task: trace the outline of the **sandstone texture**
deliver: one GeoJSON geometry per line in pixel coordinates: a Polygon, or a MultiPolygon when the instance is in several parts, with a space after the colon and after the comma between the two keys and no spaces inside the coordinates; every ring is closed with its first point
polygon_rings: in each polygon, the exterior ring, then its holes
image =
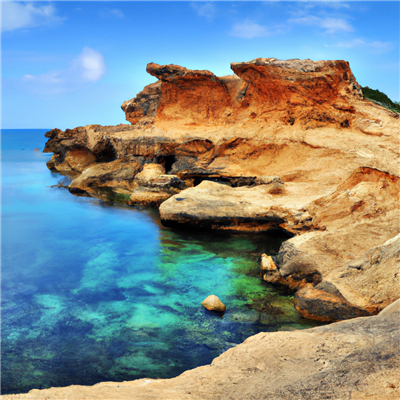
{"type": "Polygon", "coordinates": [[[252,337],[213,360],[212,364],[187,371],[174,379],[143,379],[127,382],[104,382],[91,387],[83,386],[73,386],[40,390],[32,390],[26,394],[1,396],[6,400],[100,399],[105,400],[127,399],[154,400],[183,400],[187,399],[204,400],[255,399],[291,400],[295,399],[318,400],[323,399],[346,400],[394,400],[400,398],[400,356],[398,351],[400,344],[399,332],[400,328],[400,299],[376,316],[355,318],[312,329],[287,332],[261,333],[252,337]]]}
{"type": "Polygon", "coordinates": [[[224,312],[226,309],[226,307],[218,297],[214,295],[210,295],[201,303],[203,307],[210,311],[220,312],[224,312]]]}
{"type": "Polygon", "coordinates": [[[50,169],[71,176],[73,180],[68,189],[75,195],[93,196],[109,202],[159,207],[161,221],[166,227],[239,231],[285,231],[291,238],[283,244],[275,263],[276,269],[261,274],[267,282],[288,286],[295,294],[296,307],[307,318],[331,321],[375,314],[400,297],[398,237],[400,230],[399,199],[400,182],[399,159],[399,116],[364,98],[360,87],[346,61],[279,60],[272,58],[259,58],[252,61],[231,64],[234,76],[217,77],[210,71],[191,70],[175,65],[148,64],[147,71],[159,80],[145,87],[135,98],[124,102],[122,108],[131,124],[106,127],[94,125],[63,131],[54,129],[45,135],[49,138],[44,151],[55,153],[48,164],[50,169]]]}

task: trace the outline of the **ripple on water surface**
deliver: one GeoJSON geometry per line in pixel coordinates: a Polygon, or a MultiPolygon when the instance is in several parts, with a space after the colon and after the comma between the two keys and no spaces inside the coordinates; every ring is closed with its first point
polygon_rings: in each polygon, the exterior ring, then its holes
{"type": "Polygon", "coordinates": [[[161,227],[150,213],[131,208],[107,206],[96,200],[74,197],[63,188],[49,188],[63,178],[46,170],[45,163],[50,156],[21,151],[28,139],[41,145],[44,131],[9,131],[2,135],[3,168],[2,259],[2,393],[26,392],[31,389],[74,384],[91,384],[109,380],[120,381],[144,377],[163,378],[175,376],[185,370],[208,363],[224,351],[258,332],[296,329],[314,326],[312,322],[303,320],[293,307],[293,299],[261,281],[259,274],[259,257],[262,252],[275,253],[284,238],[262,235],[234,235],[169,231],[161,227]],[[228,306],[224,316],[204,310],[200,302],[210,294],[215,294],[228,306]],[[13,147],[8,150],[7,143],[12,133],[13,147]]]}

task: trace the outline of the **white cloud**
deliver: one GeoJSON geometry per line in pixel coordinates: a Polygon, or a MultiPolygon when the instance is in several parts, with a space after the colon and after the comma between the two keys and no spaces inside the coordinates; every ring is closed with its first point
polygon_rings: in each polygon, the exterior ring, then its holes
{"type": "Polygon", "coordinates": [[[244,22],[235,24],[232,30],[231,35],[243,38],[252,39],[252,38],[268,36],[270,33],[266,27],[258,24],[247,19],[244,22]]]}
{"type": "Polygon", "coordinates": [[[357,38],[350,41],[345,42],[341,42],[335,45],[335,47],[350,48],[361,48],[371,53],[379,54],[386,53],[393,50],[395,48],[395,44],[393,42],[371,41],[366,41],[362,39],[357,38]]]}
{"type": "Polygon", "coordinates": [[[2,31],[13,31],[19,29],[23,29],[41,26],[48,26],[59,25],[64,19],[56,15],[56,8],[52,5],[36,6],[32,3],[2,2],[2,31]]]}
{"type": "Polygon", "coordinates": [[[351,32],[355,29],[343,18],[325,17],[319,17],[311,15],[308,15],[300,18],[293,18],[288,20],[289,23],[294,24],[304,25],[317,26],[325,30],[326,33],[351,32]]]}
{"type": "Polygon", "coordinates": [[[197,2],[195,3],[191,3],[192,8],[194,9],[199,17],[203,17],[209,21],[213,20],[215,18],[217,11],[214,3],[210,2],[199,3],[197,2]]]}
{"type": "Polygon", "coordinates": [[[327,34],[328,33],[345,32],[351,32],[355,29],[345,20],[340,18],[331,18],[327,17],[329,18],[321,18],[318,24],[320,27],[326,29],[327,34]]]}
{"type": "Polygon", "coordinates": [[[100,16],[103,17],[115,17],[121,19],[125,18],[125,16],[123,12],[119,9],[113,8],[115,9],[106,8],[100,11],[100,16]]]}
{"type": "Polygon", "coordinates": [[[342,8],[350,9],[350,5],[349,4],[339,0],[326,0],[312,1],[302,0],[297,2],[303,7],[310,8],[308,9],[319,7],[325,7],[335,9],[344,9],[342,8]]]}
{"type": "Polygon", "coordinates": [[[39,75],[36,75],[26,74],[22,77],[23,81],[27,82],[38,83],[45,85],[62,83],[63,82],[63,78],[61,73],[56,71],[55,72],[51,72],[39,75]]]}
{"type": "Polygon", "coordinates": [[[30,90],[42,94],[51,94],[71,91],[83,84],[98,81],[105,74],[106,70],[104,59],[101,53],[86,46],[80,55],[71,61],[69,67],[63,70],[50,71],[46,73],[38,75],[26,74],[22,77],[22,82],[27,85],[30,90]]]}
{"type": "Polygon", "coordinates": [[[72,70],[76,71],[83,81],[87,81],[91,82],[99,80],[105,73],[106,69],[104,59],[101,53],[91,48],[85,47],[82,52],[77,59],[72,62],[72,70]]]}

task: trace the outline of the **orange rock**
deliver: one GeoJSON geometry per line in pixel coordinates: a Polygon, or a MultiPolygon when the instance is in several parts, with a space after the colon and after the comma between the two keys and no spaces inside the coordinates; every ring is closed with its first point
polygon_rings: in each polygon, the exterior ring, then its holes
{"type": "Polygon", "coordinates": [[[333,126],[347,128],[351,126],[356,110],[350,102],[354,99],[362,99],[362,92],[346,61],[277,60],[270,58],[259,58],[249,62],[232,63],[231,68],[236,75],[223,77],[218,77],[209,71],[190,70],[176,65],[161,65],[149,63],[146,71],[160,80],[156,83],[149,85],[133,99],[125,102],[122,107],[126,114],[126,119],[134,124],[139,122],[141,117],[154,116],[154,125],[160,128],[171,127],[172,120],[180,128],[194,126],[224,126],[236,123],[262,126],[273,119],[277,119],[285,125],[301,125],[310,128],[325,126],[333,126]]]}

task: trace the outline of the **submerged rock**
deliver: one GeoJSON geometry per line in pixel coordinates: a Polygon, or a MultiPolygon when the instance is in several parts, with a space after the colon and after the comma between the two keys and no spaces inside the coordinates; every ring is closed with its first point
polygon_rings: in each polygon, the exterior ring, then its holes
{"type": "Polygon", "coordinates": [[[26,394],[4,396],[4,400],[42,400],[50,398],[69,399],[106,399],[177,400],[202,399],[213,400],[230,399],[234,400],[255,399],[291,400],[296,399],[318,400],[323,399],[353,399],[394,400],[400,398],[400,360],[398,352],[398,333],[400,329],[400,299],[392,305],[388,307],[377,316],[357,318],[312,329],[283,332],[270,332],[260,333],[249,338],[243,343],[225,352],[210,364],[187,371],[174,379],[143,379],[127,382],[106,382],[91,386],[73,386],[40,390],[32,390],[26,394]]]}
{"type": "Polygon", "coordinates": [[[226,306],[222,303],[218,297],[214,295],[211,295],[204,299],[201,304],[208,310],[211,311],[219,312],[223,312],[226,310],[226,306]]]}

